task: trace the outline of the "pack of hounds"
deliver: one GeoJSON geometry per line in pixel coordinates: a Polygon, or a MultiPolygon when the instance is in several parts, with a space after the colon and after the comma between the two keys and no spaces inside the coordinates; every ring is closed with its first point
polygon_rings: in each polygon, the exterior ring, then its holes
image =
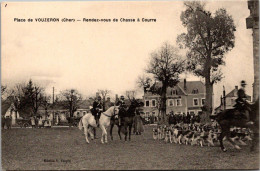
{"type": "MultiPolygon", "coordinates": [[[[165,126],[159,126],[158,124],[157,128],[153,128],[153,139],[158,140],[163,140],[167,143],[172,143],[190,145],[198,145],[202,147],[206,145],[211,146],[215,146],[216,142],[218,142],[218,139],[221,132],[221,130],[218,125],[217,123],[210,125],[204,125],[199,123],[191,124],[187,124],[179,123],[177,124],[168,126],[164,125],[165,126]]],[[[252,132],[247,128],[242,128],[235,127],[231,128],[231,133],[230,138],[231,136],[232,141],[237,141],[242,145],[247,145],[245,141],[250,141],[253,139],[251,138],[252,132]]]]}

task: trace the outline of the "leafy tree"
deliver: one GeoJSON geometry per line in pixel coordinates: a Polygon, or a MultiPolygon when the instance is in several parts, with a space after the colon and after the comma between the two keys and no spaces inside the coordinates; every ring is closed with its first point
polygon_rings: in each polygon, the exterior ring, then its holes
{"type": "Polygon", "coordinates": [[[212,109],[212,102],[213,84],[219,81],[224,77],[219,66],[224,65],[224,57],[225,53],[229,51],[234,47],[234,43],[235,39],[234,33],[236,30],[233,19],[227,12],[224,8],[220,8],[213,14],[209,11],[205,10],[205,4],[198,2],[191,1],[193,2],[185,2],[186,10],[182,12],[180,19],[181,19],[183,26],[187,28],[187,33],[183,33],[177,37],[177,41],[181,48],[187,48],[187,69],[192,72],[197,76],[205,78],[206,94],[206,108],[208,113],[210,113],[212,109]]]}
{"type": "Polygon", "coordinates": [[[159,50],[155,51],[151,54],[150,62],[146,71],[146,72],[154,75],[154,78],[162,83],[162,87],[160,87],[157,91],[157,92],[161,97],[161,103],[160,108],[162,118],[161,119],[162,123],[166,123],[166,99],[167,101],[166,92],[168,87],[172,87],[176,85],[179,81],[179,76],[184,70],[184,65],[185,61],[181,59],[180,55],[178,53],[178,49],[171,45],[167,43],[164,43],[159,50]]]}

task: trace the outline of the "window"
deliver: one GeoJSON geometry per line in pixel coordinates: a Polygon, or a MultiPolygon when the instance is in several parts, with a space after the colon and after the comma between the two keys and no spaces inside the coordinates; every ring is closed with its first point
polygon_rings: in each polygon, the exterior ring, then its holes
{"type": "Polygon", "coordinates": [[[177,95],[177,90],[173,89],[172,91],[171,89],[171,95],[177,95]]]}
{"type": "Polygon", "coordinates": [[[189,114],[195,114],[195,111],[193,110],[189,110],[189,114]]]}
{"type": "Polygon", "coordinates": [[[202,106],[206,105],[205,104],[205,98],[202,98],[201,101],[202,106]]]}
{"type": "Polygon", "coordinates": [[[152,100],[152,107],[155,107],[156,105],[156,100],[152,100]]]}
{"type": "Polygon", "coordinates": [[[172,99],[171,98],[168,102],[168,106],[174,106],[174,103],[172,99]]]}
{"type": "Polygon", "coordinates": [[[197,112],[197,115],[201,115],[202,113],[201,109],[200,111],[199,109],[197,112]]]}
{"type": "Polygon", "coordinates": [[[176,106],[182,106],[181,99],[176,99],[176,106]]]}
{"type": "Polygon", "coordinates": [[[149,107],[149,100],[146,100],[145,105],[147,107],[149,107]]]}
{"type": "Polygon", "coordinates": [[[198,94],[199,93],[198,89],[193,89],[192,92],[192,94],[198,94]]]}
{"type": "Polygon", "coordinates": [[[193,106],[198,106],[199,104],[198,98],[194,98],[193,101],[193,106]]]}

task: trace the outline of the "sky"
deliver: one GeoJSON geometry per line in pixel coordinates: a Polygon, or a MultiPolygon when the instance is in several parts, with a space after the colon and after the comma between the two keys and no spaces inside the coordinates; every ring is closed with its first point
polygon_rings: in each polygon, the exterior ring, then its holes
{"type": "MultiPolygon", "coordinates": [[[[187,30],[182,25],[180,19],[181,12],[185,9],[182,1],[119,1],[115,2],[109,1],[96,2],[92,1],[84,2],[9,2],[8,4],[2,3],[2,23],[1,27],[2,31],[1,40],[2,44],[1,61],[1,84],[11,87],[17,83],[26,82],[30,79],[46,88],[46,93],[51,93],[54,86],[56,94],[65,89],[75,88],[86,97],[94,95],[98,89],[106,89],[111,90],[111,96],[124,94],[126,90],[132,90],[137,89],[136,79],[144,73],[149,61],[150,54],[161,46],[165,42],[169,42],[176,47],[176,37],[187,30]],[[116,22],[104,23],[100,22],[94,23],[82,22],[83,18],[114,19],[114,18],[137,19],[137,18],[156,19],[156,22],[116,22]],[[40,22],[35,22],[35,18],[60,18],[60,22],[40,22]],[[25,19],[32,18],[34,22],[15,22],[14,18],[25,19]],[[61,22],[63,18],[82,20],[75,22],[61,22]]],[[[245,80],[248,84],[246,90],[248,95],[252,95],[253,72],[253,61],[252,30],[246,28],[246,19],[250,14],[246,0],[226,1],[207,1],[206,9],[213,12],[222,7],[227,9],[228,14],[232,15],[237,29],[235,33],[235,47],[225,55],[225,59],[226,65],[222,67],[225,78],[220,82],[214,85],[214,100],[215,108],[219,103],[219,99],[224,85],[228,94],[236,85],[240,85],[240,80],[245,80]]],[[[181,77],[189,80],[201,80],[191,74],[186,74],[181,77]]],[[[179,51],[185,59],[185,50],[179,51]]],[[[142,91],[139,89],[138,97],[142,97],[142,91]]]]}

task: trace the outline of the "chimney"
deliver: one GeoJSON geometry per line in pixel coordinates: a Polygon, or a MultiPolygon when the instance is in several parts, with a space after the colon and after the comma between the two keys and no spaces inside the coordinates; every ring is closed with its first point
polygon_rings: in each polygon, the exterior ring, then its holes
{"type": "Polygon", "coordinates": [[[238,86],[235,86],[235,89],[238,90],[238,86]]]}
{"type": "Polygon", "coordinates": [[[186,81],[186,79],[184,79],[184,90],[187,90],[186,81]]]}
{"type": "Polygon", "coordinates": [[[119,100],[118,99],[118,94],[116,94],[115,101],[119,100]]]}

